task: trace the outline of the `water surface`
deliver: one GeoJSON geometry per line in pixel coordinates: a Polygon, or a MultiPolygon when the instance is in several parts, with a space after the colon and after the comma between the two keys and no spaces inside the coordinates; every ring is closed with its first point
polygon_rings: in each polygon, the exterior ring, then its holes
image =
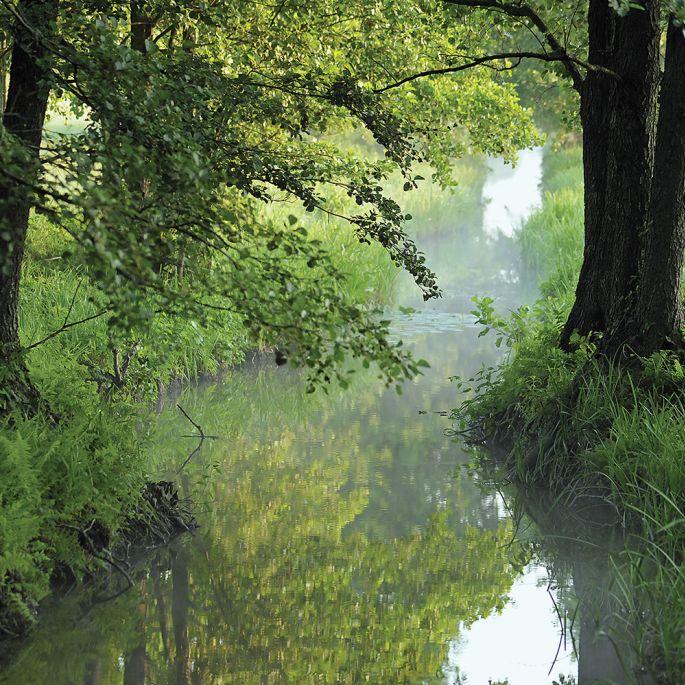
{"type": "MultiPolygon", "coordinates": [[[[438,304],[422,305],[416,293],[402,285],[401,303],[418,307],[413,315],[394,312],[393,334],[432,365],[423,377],[405,385],[401,396],[381,385],[372,370],[360,369],[350,391],[306,395],[301,375],[261,357],[207,387],[186,390],[178,401],[214,440],[206,442],[178,477],[185,494],[208,505],[198,513],[199,531],[141,559],[133,570],[136,586],[112,602],[92,602],[101,589],[79,590],[46,603],[40,626],[3,677],[3,682],[97,685],[272,683],[394,683],[543,685],[563,677],[586,683],[603,676],[629,682],[618,670],[610,642],[593,642],[596,624],[591,614],[580,610],[574,587],[601,587],[607,580],[608,558],[601,549],[558,545],[552,553],[540,548],[538,530],[521,531],[521,519],[508,510],[509,498],[470,467],[475,454],[444,433],[458,394],[449,377],[469,377],[484,365],[494,365],[503,353],[481,336],[470,311],[472,295],[494,295],[501,310],[532,296],[522,288],[515,242],[511,240],[511,198],[538,198],[541,151],[529,152],[503,185],[493,170],[482,196],[471,198],[486,224],[464,226],[456,216],[454,230],[422,237],[421,245],[437,271],[446,296],[438,304]]],[[[158,476],[172,476],[194,446],[186,421],[170,402],[157,427],[158,476]]]]}

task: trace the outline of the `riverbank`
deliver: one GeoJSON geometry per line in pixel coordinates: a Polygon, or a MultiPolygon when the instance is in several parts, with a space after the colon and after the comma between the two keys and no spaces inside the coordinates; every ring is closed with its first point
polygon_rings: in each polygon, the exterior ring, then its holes
{"type": "MultiPolygon", "coordinates": [[[[5,484],[0,502],[0,638],[24,635],[36,617],[37,602],[48,593],[56,577],[65,575],[77,580],[111,566],[107,560],[110,546],[152,515],[151,502],[145,498],[150,480],[151,445],[148,438],[154,418],[147,408],[163,387],[174,381],[188,382],[242,362],[246,351],[264,344],[249,335],[248,327],[231,312],[210,310],[203,321],[189,320],[180,312],[155,312],[148,327],[129,326],[127,336],[112,332],[106,300],[99,294],[94,275],[70,261],[71,240],[61,228],[39,215],[32,219],[24,270],[20,323],[29,371],[47,405],[60,420],[55,427],[48,416],[10,416],[0,427],[0,480],[5,484]],[[97,542],[82,531],[99,529],[97,542]],[[136,510],[141,514],[134,522],[129,514],[136,510]]],[[[395,269],[380,249],[366,248],[367,262],[359,258],[362,249],[348,230],[347,236],[331,234],[331,250],[339,266],[349,274],[349,282],[339,284],[360,305],[389,296],[395,269]]]]}
{"type": "MultiPolygon", "coordinates": [[[[459,215],[439,238],[422,244],[447,296],[436,302],[414,303],[415,293],[398,294],[397,302],[416,311],[391,311],[393,340],[401,338],[414,355],[431,361],[424,375],[405,385],[401,396],[378,381],[376,371],[359,366],[348,391],[309,394],[302,373],[258,358],[229,372],[222,383],[189,385],[155,420],[155,456],[176,472],[178,447],[195,448],[187,421],[175,407],[178,401],[206,433],[221,437],[206,442],[177,478],[182,492],[194,498],[200,529],[146,558],[135,587],[112,602],[92,606],[90,588],[76,588],[67,598],[53,597],[45,603],[39,625],[0,680],[8,685],[48,681],[58,685],[96,680],[110,684],[140,676],[144,662],[146,679],[165,682],[191,670],[197,682],[347,682],[410,683],[503,682],[530,685],[570,682],[578,671],[571,640],[559,650],[561,622],[550,617],[555,601],[569,625],[575,609],[567,575],[557,576],[530,544],[519,544],[515,522],[494,487],[469,467],[473,454],[444,435],[454,391],[447,377],[474,374],[482,364],[495,364],[502,354],[487,337],[479,339],[467,298],[479,292],[499,293],[511,307],[522,301],[515,248],[506,236],[489,237],[480,219],[461,231],[459,215]]],[[[535,184],[517,168],[508,171],[512,194],[535,184]]],[[[436,213],[433,225],[446,218],[451,195],[444,195],[436,213]]],[[[481,216],[485,189],[473,197],[469,215],[481,216]]],[[[580,656],[584,668],[593,668],[593,650],[580,656]]],[[[573,573],[594,582],[583,564],[577,564],[573,573]]],[[[509,200],[500,192],[491,200],[502,208],[509,200]]],[[[500,174],[490,171],[486,188],[500,174]]]]}
{"type": "Polygon", "coordinates": [[[685,545],[685,463],[683,452],[685,433],[685,374],[682,357],[665,351],[642,361],[641,366],[628,369],[596,359],[594,343],[580,340],[576,351],[567,355],[558,348],[559,335],[571,306],[582,255],[583,206],[581,156],[578,147],[546,153],[543,206],[522,227],[519,238],[524,258],[540,280],[542,296],[534,306],[521,308],[508,319],[495,314],[488,299],[478,303],[479,318],[512,352],[495,376],[492,369],[481,372],[476,384],[483,384],[479,392],[466,400],[457,416],[473,441],[495,447],[502,453],[510,477],[523,484],[550,486],[570,502],[587,493],[601,493],[620,511],[628,530],[637,530],[637,541],[625,555],[627,562],[614,589],[635,635],[635,647],[659,683],[679,683],[685,675],[685,643],[682,632],[685,613],[685,565],[682,551],[685,545]]]}

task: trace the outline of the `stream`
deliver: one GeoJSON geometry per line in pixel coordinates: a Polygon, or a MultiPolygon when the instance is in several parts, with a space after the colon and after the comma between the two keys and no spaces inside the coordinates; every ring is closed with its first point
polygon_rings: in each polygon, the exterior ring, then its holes
{"type": "MultiPolygon", "coordinates": [[[[451,228],[416,237],[443,286],[443,299],[424,305],[404,280],[398,286],[400,304],[415,308],[414,313],[393,312],[393,334],[432,366],[422,377],[404,385],[402,395],[383,387],[372,370],[358,369],[350,390],[308,395],[299,372],[273,364],[272,356],[255,357],[217,383],[188,389],[162,407],[154,437],[159,460],[152,470],[159,478],[174,476],[184,455],[195,448],[189,424],[174,406],[175,400],[215,439],[206,441],[178,477],[183,493],[206,506],[197,513],[199,530],[139,559],[131,572],[136,585],[112,601],[102,601],[102,589],[80,589],[46,602],[39,626],[0,678],[0,683],[66,685],[199,685],[303,683],[342,684],[546,685],[596,682],[633,683],[627,650],[606,623],[611,611],[610,552],[620,538],[607,523],[593,539],[579,533],[573,515],[550,516],[543,498],[523,502],[510,486],[497,485],[474,468],[475,452],[447,434],[449,412],[460,400],[452,376],[468,377],[503,358],[490,336],[481,337],[470,312],[472,295],[489,295],[503,311],[534,299],[536,291],[523,278],[513,233],[540,198],[542,150],[526,151],[515,169],[491,159],[481,194],[451,228]]],[[[416,226],[428,217],[413,211],[416,226]]],[[[439,200],[449,209],[449,192],[439,200]]]]}

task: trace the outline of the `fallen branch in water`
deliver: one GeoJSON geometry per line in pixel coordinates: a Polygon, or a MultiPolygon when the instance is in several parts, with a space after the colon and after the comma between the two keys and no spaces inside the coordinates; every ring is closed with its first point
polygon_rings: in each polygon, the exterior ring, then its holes
{"type": "Polygon", "coordinates": [[[199,438],[199,443],[196,447],[185,460],[177,471],[176,475],[178,475],[200,450],[203,444],[205,439],[219,439],[219,436],[211,435],[206,435],[200,425],[194,421],[181,405],[177,403],[178,408],[198,432],[196,435],[186,435],[180,437],[187,438],[199,438]]]}
{"type": "Polygon", "coordinates": [[[123,562],[115,557],[110,550],[105,547],[101,550],[107,554],[105,555],[100,553],[90,537],[89,532],[97,522],[94,519],[87,528],[83,529],[73,525],[65,523],[58,523],[58,527],[68,529],[78,533],[78,539],[80,544],[86,547],[86,551],[90,553],[94,558],[104,562],[109,565],[123,576],[127,583],[127,587],[112,595],[104,598],[97,598],[96,603],[108,602],[126,592],[134,586],[134,582],[126,569],[122,565],[123,562]]]}

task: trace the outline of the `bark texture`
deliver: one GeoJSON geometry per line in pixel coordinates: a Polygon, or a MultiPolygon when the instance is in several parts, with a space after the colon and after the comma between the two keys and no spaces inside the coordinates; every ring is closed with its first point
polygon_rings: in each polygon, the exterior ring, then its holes
{"type": "Polygon", "coordinates": [[[0,415],[19,405],[29,413],[37,406],[37,393],[30,382],[24,365],[19,355],[20,349],[18,322],[20,280],[29,216],[34,200],[31,188],[39,174],[39,158],[43,127],[50,89],[49,44],[58,6],[56,0],[25,0],[16,8],[23,21],[17,21],[14,34],[6,105],[3,115],[3,134],[12,149],[11,162],[0,176],[0,371],[9,378],[3,378],[4,393],[0,393],[0,415]],[[12,171],[15,167],[23,169],[20,175],[12,171]]]}
{"type": "Polygon", "coordinates": [[[667,35],[664,74],[660,102],[650,214],[645,237],[644,259],[634,319],[634,330],[625,332],[623,336],[628,339],[637,352],[646,354],[661,348],[682,347],[683,308],[681,298],[683,259],[685,248],[685,39],[681,28],[670,26],[667,35]]]}
{"type": "MultiPolygon", "coordinates": [[[[583,129],[583,160],[585,184],[584,189],[584,222],[585,228],[584,255],[574,305],[562,335],[562,346],[567,347],[574,330],[584,335],[592,331],[603,331],[606,324],[606,314],[601,295],[605,290],[606,270],[608,255],[601,245],[604,238],[605,218],[605,200],[608,184],[607,176],[608,140],[605,134],[609,125],[609,110],[604,104],[605,91],[609,86],[610,77],[603,73],[590,71],[584,81],[581,92],[581,118],[583,129]]],[[[588,13],[589,45],[588,59],[592,63],[610,69],[610,53],[613,36],[613,19],[608,3],[591,0],[588,13]]]]}
{"type": "Polygon", "coordinates": [[[605,0],[591,0],[589,6],[589,61],[611,70],[616,76],[590,70],[581,88],[581,115],[583,127],[585,189],[585,253],[576,293],[576,300],[561,337],[561,347],[569,347],[573,331],[585,336],[593,332],[604,332],[606,342],[616,339],[614,333],[624,329],[628,314],[635,306],[642,265],[643,239],[651,207],[651,194],[660,75],[659,68],[659,2],[647,2],[644,10],[632,10],[624,18],[615,13],[605,0]]]}

